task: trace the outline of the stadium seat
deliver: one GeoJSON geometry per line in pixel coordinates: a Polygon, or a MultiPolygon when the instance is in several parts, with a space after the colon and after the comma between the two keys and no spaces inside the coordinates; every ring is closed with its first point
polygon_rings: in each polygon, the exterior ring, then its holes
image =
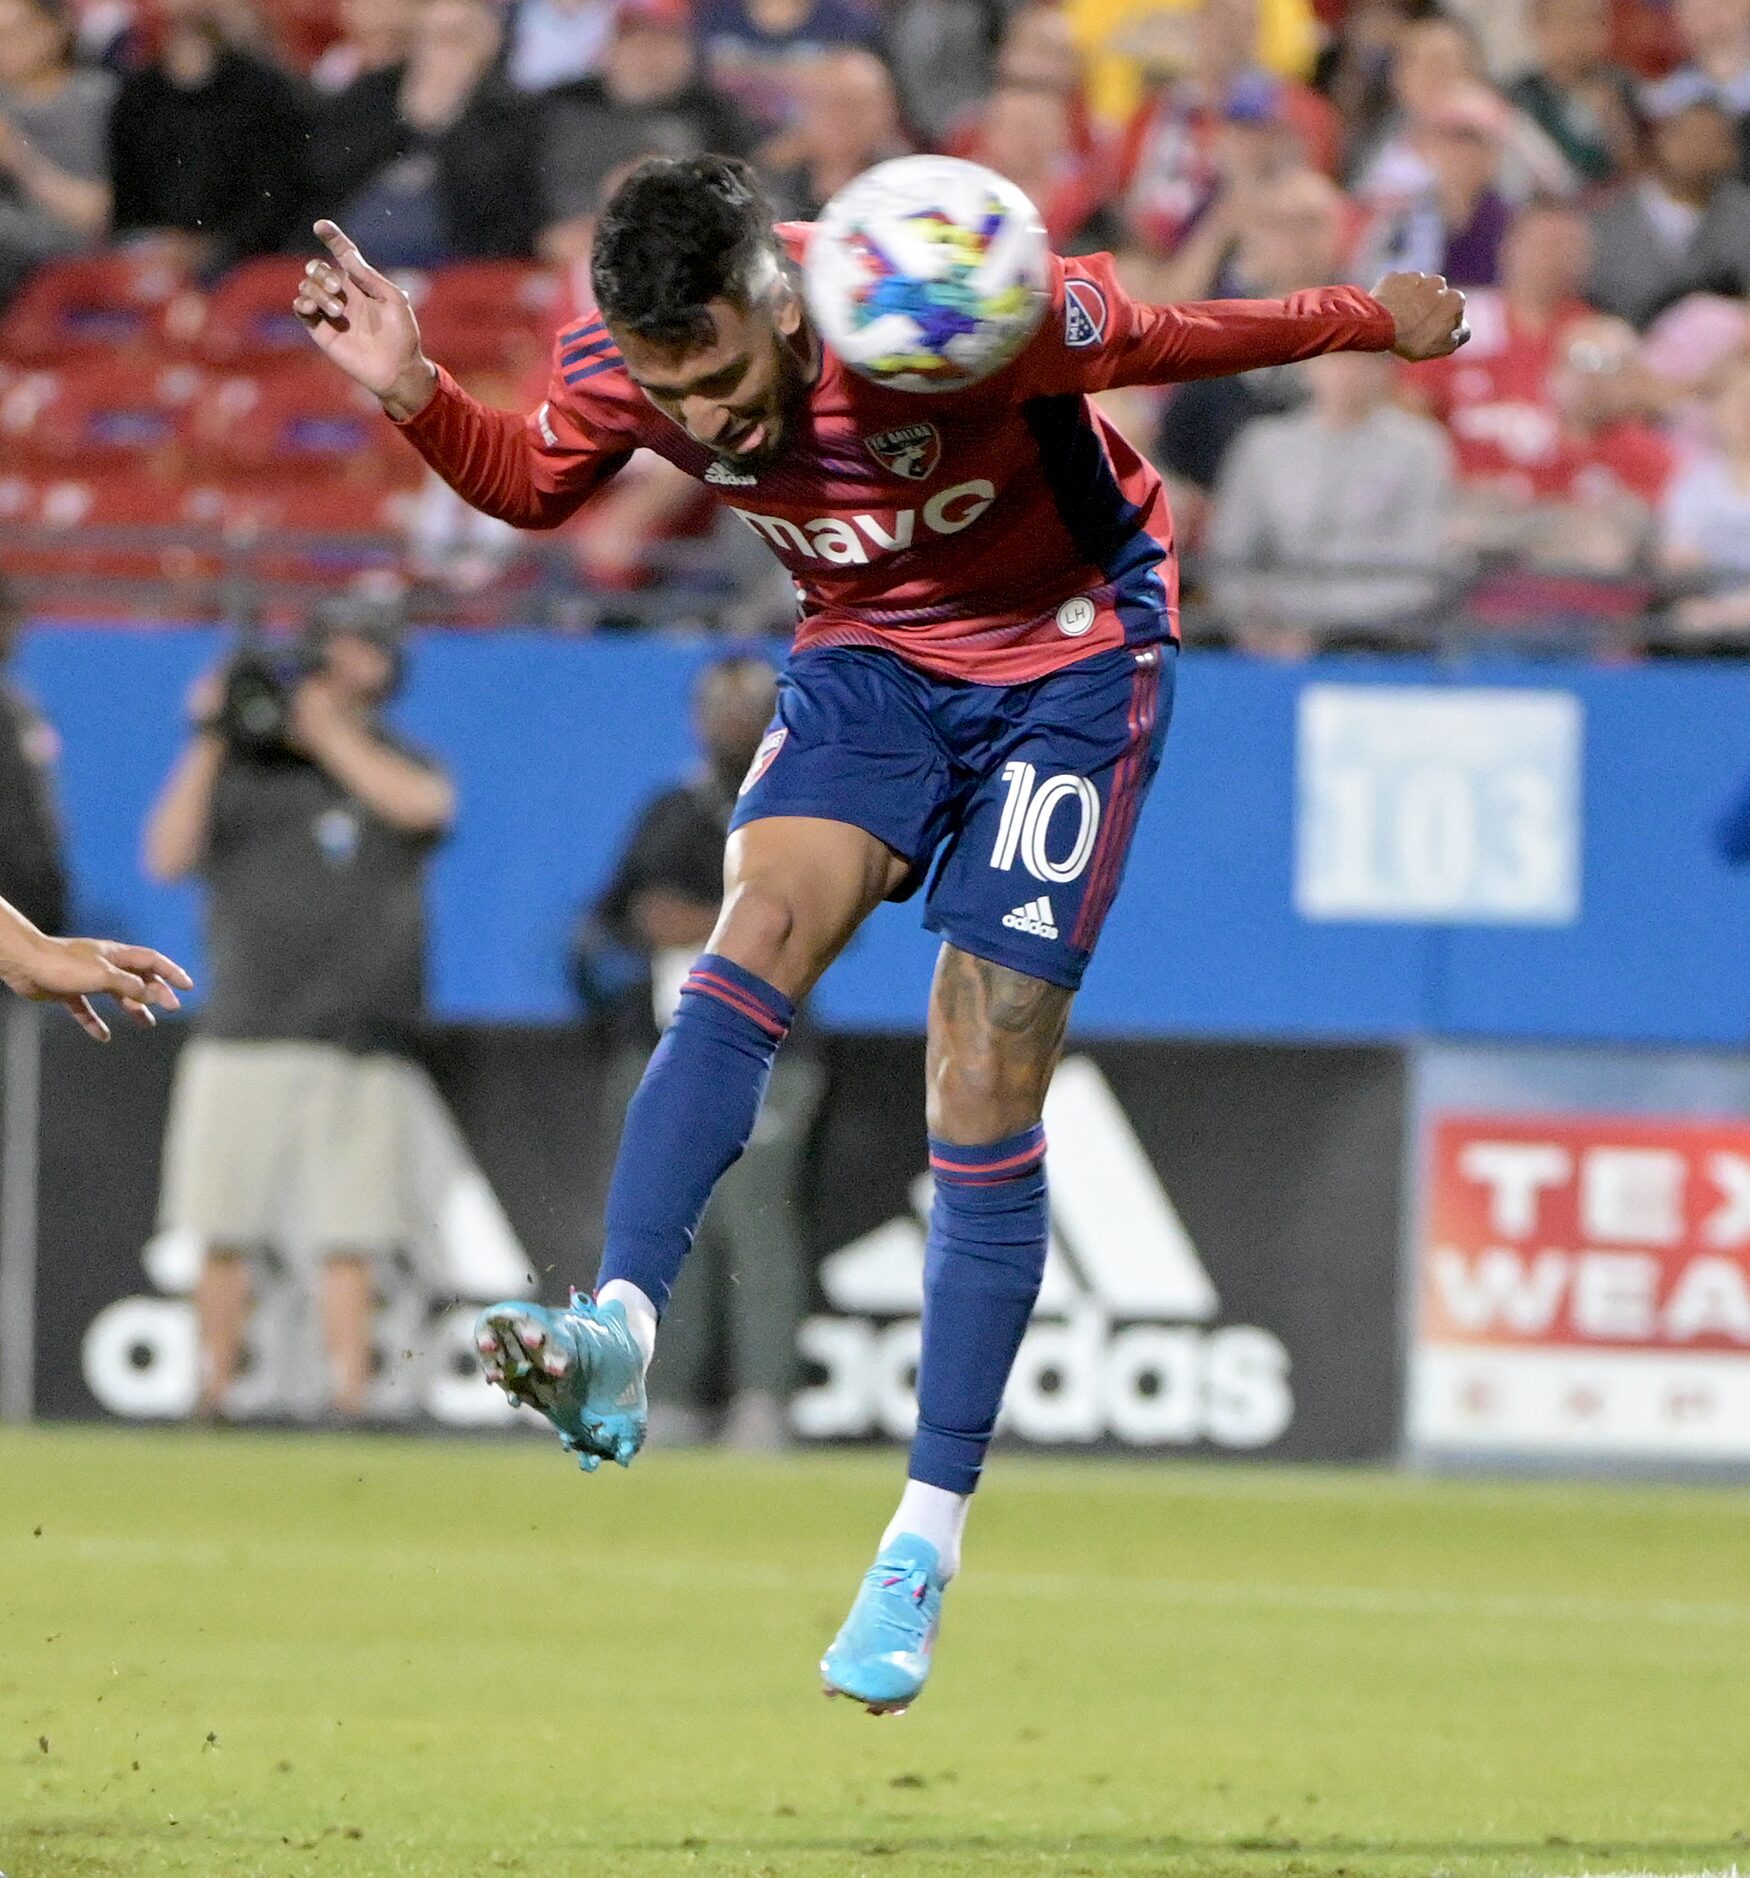
{"type": "Polygon", "coordinates": [[[64,369],[21,371],[0,392],[0,431],[9,457],[17,463],[84,475],[126,465],[155,464],[169,469],[178,454],[185,414],[200,391],[201,374],[189,365],[144,365],[143,369],[117,370],[112,362],[85,359],[64,369]]]}
{"type": "Polygon", "coordinates": [[[403,489],[362,487],[331,482],[308,482],[278,487],[231,488],[224,495],[224,534],[234,556],[256,581],[280,585],[320,585],[326,587],[366,572],[395,572],[402,561],[409,492],[403,489]]]}
{"type": "Polygon", "coordinates": [[[547,356],[558,311],[559,283],[551,272],[515,261],[501,260],[458,264],[403,280],[413,300],[427,352],[458,373],[490,372],[520,375],[547,356]]]}
{"type": "Polygon", "coordinates": [[[0,323],[0,356],[23,363],[58,363],[78,356],[99,353],[110,356],[123,349],[150,349],[158,344],[167,309],[189,286],[187,277],[159,257],[147,258],[124,250],[71,258],[43,266],[30,278],[0,323]]]}
{"type": "Polygon", "coordinates": [[[293,257],[279,256],[245,262],[227,274],[207,296],[180,301],[165,324],[171,341],[200,361],[221,368],[261,368],[310,356],[310,342],[290,308],[300,275],[300,263],[293,257]]]}
{"type": "Polygon", "coordinates": [[[22,578],[111,582],[149,580],[212,581],[223,571],[218,526],[223,514],[217,491],[189,484],[175,475],[136,471],[86,475],[0,475],[0,539],[8,572],[22,578]]]}
{"type": "Polygon", "coordinates": [[[419,480],[420,460],[393,435],[376,402],[323,360],[313,359],[259,375],[240,373],[214,378],[194,406],[189,427],[192,461],[201,474],[222,483],[307,483],[315,475],[343,485],[402,486],[419,480]]]}

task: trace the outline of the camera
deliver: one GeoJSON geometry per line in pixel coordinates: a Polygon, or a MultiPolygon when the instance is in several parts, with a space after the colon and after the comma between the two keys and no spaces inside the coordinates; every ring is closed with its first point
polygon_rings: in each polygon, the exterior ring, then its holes
{"type": "Polygon", "coordinates": [[[227,671],[217,726],[234,752],[260,757],[290,754],[289,730],[293,697],[299,685],[321,666],[320,650],[306,642],[288,650],[247,643],[233,658],[227,671]]]}

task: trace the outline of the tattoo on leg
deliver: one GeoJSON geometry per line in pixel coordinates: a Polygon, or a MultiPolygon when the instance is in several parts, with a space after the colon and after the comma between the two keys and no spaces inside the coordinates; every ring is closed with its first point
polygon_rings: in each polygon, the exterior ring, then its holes
{"type": "Polygon", "coordinates": [[[1074,995],[1069,990],[976,957],[949,945],[943,949],[935,989],[935,1013],[943,1033],[940,1041],[959,1053],[976,1054],[993,1044],[1003,1056],[1031,1070],[1043,1087],[1057,1061],[1074,995]]]}

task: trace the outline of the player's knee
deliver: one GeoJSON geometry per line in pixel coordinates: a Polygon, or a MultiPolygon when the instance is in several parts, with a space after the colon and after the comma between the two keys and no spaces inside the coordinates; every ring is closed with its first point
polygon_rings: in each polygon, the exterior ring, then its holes
{"type": "Polygon", "coordinates": [[[744,881],[733,888],[725,903],[711,942],[711,949],[758,976],[783,988],[782,981],[789,975],[801,923],[796,902],[790,893],[761,881],[744,881]]]}
{"type": "Polygon", "coordinates": [[[936,1139],[963,1145],[981,1145],[1002,1141],[1035,1125],[1041,1118],[1047,1072],[993,1040],[961,1041],[936,1049],[930,1069],[926,1101],[928,1129],[936,1139]]]}

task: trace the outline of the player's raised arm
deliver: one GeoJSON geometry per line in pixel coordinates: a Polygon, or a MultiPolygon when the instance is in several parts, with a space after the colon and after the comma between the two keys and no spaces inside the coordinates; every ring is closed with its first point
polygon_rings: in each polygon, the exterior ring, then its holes
{"type": "Polygon", "coordinates": [[[1464,295],[1437,276],[1405,272],[1386,276],[1371,294],[1352,286],[1319,287],[1278,299],[1212,301],[1156,306],[1133,299],[1123,288],[1110,255],[1095,255],[1059,262],[1055,306],[1028,356],[1038,373],[1065,388],[1092,391],[1122,386],[1167,384],[1292,363],[1336,350],[1391,351],[1410,361],[1446,356],[1465,342],[1464,295]]]}
{"type": "Polygon", "coordinates": [[[153,1008],[178,1009],[177,989],[192,989],[192,980],[178,964],[150,948],[85,938],[56,938],[44,933],[8,903],[0,899],[0,982],[28,1000],[62,1002],[86,1031],[98,1041],[108,1041],[109,1029],[90,1002],[91,995],[112,995],[136,1021],[149,1026],[155,1021],[153,1008]]]}
{"type": "Polygon", "coordinates": [[[532,419],[490,408],[465,392],[448,373],[424,355],[413,307],[404,289],[369,264],[355,242],[332,220],[319,220],[313,228],[328,254],[307,263],[292,309],[323,353],[351,378],[374,395],[426,462],[474,508],[523,528],[551,528],[564,521],[625,459],[627,451],[608,439],[599,447],[584,434],[562,447],[544,406],[532,419]]]}

